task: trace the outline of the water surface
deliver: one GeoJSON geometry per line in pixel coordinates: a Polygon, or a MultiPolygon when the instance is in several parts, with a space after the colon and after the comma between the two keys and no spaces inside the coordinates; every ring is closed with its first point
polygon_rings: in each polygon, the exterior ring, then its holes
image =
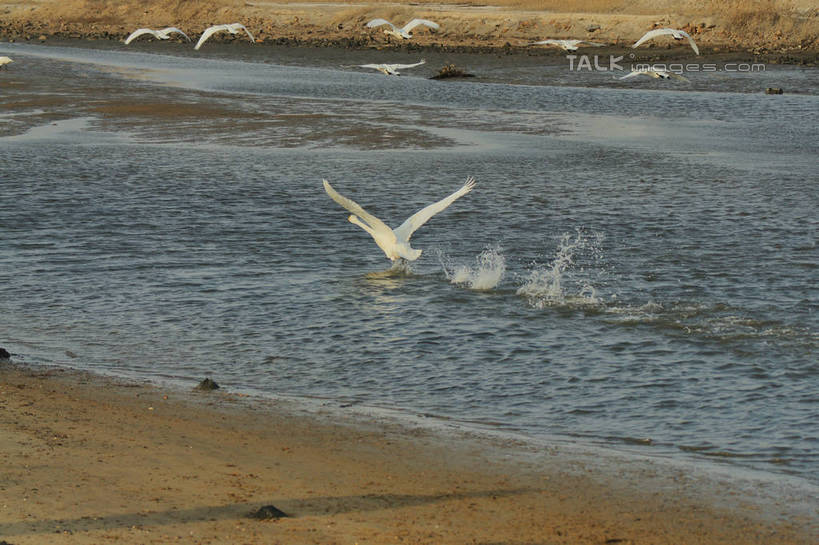
{"type": "MultiPolygon", "coordinates": [[[[754,77],[725,74],[691,88],[655,82],[593,84],[551,66],[557,81],[430,81],[427,73],[392,78],[340,66],[329,51],[309,67],[295,59],[264,62],[257,53],[201,55],[0,44],[0,52],[18,61],[0,79],[0,174],[5,213],[0,218],[0,309],[3,343],[20,361],[70,366],[123,376],[187,384],[209,375],[229,389],[259,394],[325,397],[334,403],[390,407],[543,438],[550,437],[793,476],[815,485],[819,467],[817,217],[819,177],[816,160],[819,111],[815,70],[782,68],[754,77]],[[412,244],[425,252],[411,267],[395,271],[369,237],[321,190],[322,177],[391,225],[458,188],[471,175],[478,187],[415,233],[412,244]],[[758,91],[777,77],[802,84],[804,93],[768,97],[758,91]]],[[[524,70],[511,63],[486,65],[501,76],[524,70]]]]}

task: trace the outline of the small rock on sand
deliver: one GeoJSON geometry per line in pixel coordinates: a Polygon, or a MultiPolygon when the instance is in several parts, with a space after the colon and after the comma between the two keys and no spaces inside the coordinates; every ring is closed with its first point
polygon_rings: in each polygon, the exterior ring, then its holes
{"type": "Polygon", "coordinates": [[[248,517],[262,520],[283,518],[290,516],[285,513],[272,505],[266,505],[261,507],[257,510],[249,514],[248,517]]]}

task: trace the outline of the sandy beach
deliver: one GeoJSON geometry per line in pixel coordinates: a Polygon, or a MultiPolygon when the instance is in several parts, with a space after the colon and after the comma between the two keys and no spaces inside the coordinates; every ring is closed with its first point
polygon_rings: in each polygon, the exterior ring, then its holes
{"type": "Polygon", "coordinates": [[[181,391],[56,369],[27,369],[4,363],[0,367],[0,491],[0,540],[14,545],[37,544],[147,543],[488,544],[806,544],[815,542],[815,520],[783,514],[748,501],[733,487],[703,480],[692,473],[646,462],[592,464],[556,445],[540,452],[511,440],[472,434],[444,423],[436,430],[380,417],[345,417],[341,408],[307,411],[288,401],[264,401],[222,391],[181,391]],[[272,504],[289,517],[270,520],[250,519],[251,512],[272,504]]]}
{"type": "MultiPolygon", "coordinates": [[[[193,36],[213,24],[240,21],[252,32],[258,45],[319,45],[358,48],[409,48],[420,49],[532,51],[529,42],[550,38],[576,38],[619,47],[628,47],[649,30],[666,26],[686,30],[696,39],[703,55],[730,54],[784,63],[815,64],[819,50],[819,12],[811,0],[739,2],[627,2],[585,0],[568,4],[554,1],[502,0],[489,4],[470,2],[452,4],[431,2],[405,4],[388,2],[249,2],[232,0],[179,2],[164,0],[110,3],[84,0],[0,0],[0,40],[45,42],[53,38],[83,40],[124,40],[135,28],[177,26],[193,36]],[[366,29],[366,23],[377,16],[400,24],[417,16],[439,22],[440,30],[417,27],[412,40],[398,43],[383,34],[382,28],[366,29]]],[[[644,45],[641,54],[655,56],[672,52],[691,54],[687,45],[667,39],[644,45]]],[[[247,39],[226,34],[213,37],[214,41],[247,39]]],[[[566,53],[558,48],[542,48],[547,52],[562,56],[566,53]]]]}

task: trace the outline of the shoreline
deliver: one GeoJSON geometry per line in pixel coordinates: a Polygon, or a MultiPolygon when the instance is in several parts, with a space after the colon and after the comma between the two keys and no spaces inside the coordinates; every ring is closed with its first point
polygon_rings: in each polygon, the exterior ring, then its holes
{"type": "Polygon", "coordinates": [[[52,543],[146,543],[182,539],[205,543],[236,539],[249,543],[496,543],[648,543],[811,543],[817,527],[808,505],[799,517],[787,497],[760,504],[750,497],[753,487],[728,478],[718,480],[664,462],[622,457],[607,461],[557,444],[537,448],[509,439],[473,432],[439,421],[433,426],[330,409],[306,410],[299,403],[282,399],[266,400],[224,391],[196,392],[134,382],[75,370],[0,364],[0,414],[4,499],[0,519],[0,537],[15,545],[39,542],[44,534],[53,537],[52,543]],[[246,518],[249,512],[271,503],[291,516],[271,522],[246,518]]]}

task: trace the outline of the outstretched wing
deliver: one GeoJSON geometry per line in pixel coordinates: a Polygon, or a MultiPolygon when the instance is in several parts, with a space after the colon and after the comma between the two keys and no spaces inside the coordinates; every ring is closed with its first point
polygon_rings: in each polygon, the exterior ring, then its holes
{"type": "Polygon", "coordinates": [[[424,19],[420,19],[416,18],[407,23],[401,30],[405,32],[409,32],[416,27],[420,25],[425,25],[431,28],[435,29],[439,29],[439,25],[432,21],[424,19]]]}
{"type": "Polygon", "coordinates": [[[679,31],[680,34],[687,38],[688,41],[692,48],[695,52],[698,56],[699,55],[699,51],[698,47],[691,36],[687,33],[684,31],[679,31]]]}
{"type": "Polygon", "coordinates": [[[677,79],[682,81],[689,82],[689,80],[685,77],[680,74],[678,74],[674,72],[666,72],[669,77],[677,79]]]}
{"type": "Polygon", "coordinates": [[[546,39],[548,40],[544,40],[531,43],[530,45],[555,45],[560,43],[556,40],[552,39],[546,39]]]}
{"type": "Polygon", "coordinates": [[[410,217],[403,223],[393,231],[402,240],[408,241],[414,232],[428,221],[432,217],[445,209],[449,206],[456,200],[471,191],[475,184],[474,178],[470,176],[462,187],[454,193],[443,199],[424,208],[410,217]]]}
{"type": "Polygon", "coordinates": [[[583,40],[578,40],[578,44],[582,43],[583,44],[594,47],[601,47],[605,45],[605,44],[594,42],[587,41],[583,40]]]}
{"type": "Polygon", "coordinates": [[[180,34],[185,37],[185,39],[189,42],[192,40],[181,30],[175,27],[168,27],[163,29],[159,32],[167,36],[171,33],[176,33],[180,34]]]}
{"type": "Polygon", "coordinates": [[[362,219],[376,231],[382,231],[392,233],[392,229],[379,219],[366,211],[357,203],[352,200],[345,197],[338,193],[325,178],[323,184],[326,192],[333,200],[352,213],[362,219]]]}
{"type": "Polygon", "coordinates": [[[136,30],[129,35],[126,39],[124,43],[127,45],[136,38],[142,35],[146,34],[150,34],[157,37],[158,33],[154,30],[146,28],[142,28],[136,30]]]}
{"type": "Polygon", "coordinates": [[[372,28],[384,25],[388,25],[394,30],[396,29],[395,25],[388,21],[382,18],[376,18],[367,23],[366,27],[372,28]]]}
{"type": "Polygon", "coordinates": [[[233,32],[237,32],[240,30],[244,30],[247,34],[249,38],[252,43],[255,43],[255,38],[245,26],[239,23],[235,23],[231,25],[230,26],[233,32]]]}
{"type": "Polygon", "coordinates": [[[228,25],[216,25],[210,27],[205,30],[199,39],[194,49],[198,50],[205,41],[212,35],[217,32],[228,30],[228,25]]]}
{"type": "Polygon", "coordinates": [[[636,48],[643,43],[657,36],[661,35],[672,34],[674,29],[663,29],[658,29],[652,30],[644,34],[636,43],[632,45],[632,48],[636,48]]]}
{"type": "Polygon", "coordinates": [[[374,69],[379,70],[385,67],[385,65],[381,64],[366,64],[362,65],[356,65],[359,67],[366,68],[370,68],[374,69]]]}
{"type": "Polygon", "coordinates": [[[630,73],[622,77],[618,78],[618,79],[622,80],[626,79],[640,75],[651,75],[648,71],[644,70],[635,70],[630,73]]]}
{"type": "Polygon", "coordinates": [[[390,65],[391,68],[396,69],[405,69],[414,67],[419,66],[425,64],[426,60],[420,60],[422,61],[412,64],[396,64],[390,65]]]}

